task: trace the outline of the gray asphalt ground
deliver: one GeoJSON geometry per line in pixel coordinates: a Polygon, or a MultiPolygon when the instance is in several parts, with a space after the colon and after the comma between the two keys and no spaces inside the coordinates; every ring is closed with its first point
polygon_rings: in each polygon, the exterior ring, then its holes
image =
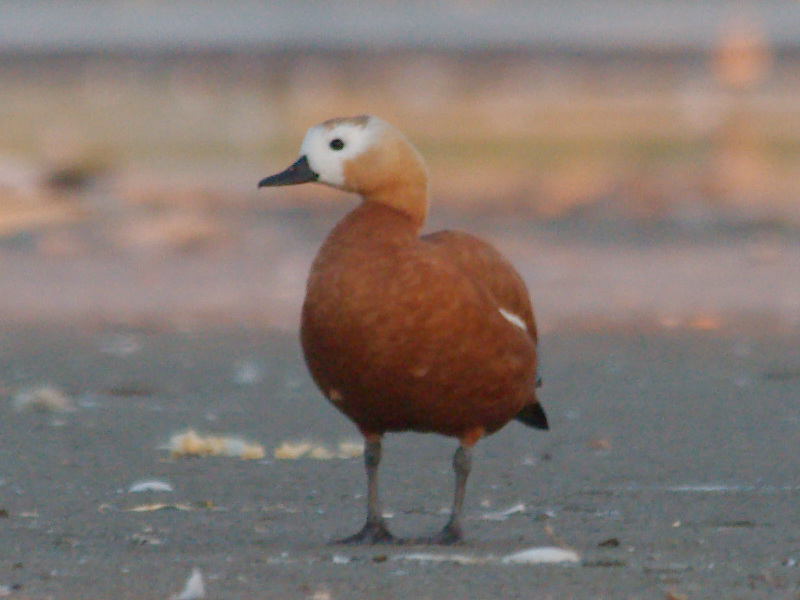
{"type": "MultiPolygon", "coordinates": [[[[168,598],[180,592],[194,567],[201,570],[207,598],[554,598],[797,598],[800,594],[800,480],[796,450],[800,445],[800,329],[769,317],[730,315],[715,323],[668,324],[644,318],[607,324],[577,319],[549,328],[542,340],[543,401],[553,429],[542,433],[513,423],[478,445],[466,505],[466,543],[456,547],[387,546],[357,547],[331,545],[330,541],[354,532],[363,523],[365,479],[360,458],[276,460],[272,451],[287,441],[307,440],[334,448],[340,441],[357,438],[356,430],[320,397],[306,373],[294,334],[251,322],[178,327],[156,319],[123,325],[99,321],[5,324],[0,331],[0,594],[13,598],[168,598]],[[265,460],[243,460],[231,457],[173,458],[162,447],[173,434],[190,427],[203,432],[241,436],[265,446],[265,460]],[[73,401],[72,412],[18,411],[13,403],[20,389],[43,382],[54,384],[73,401]],[[581,555],[578,564],[512,565],[501,562],[504,555],[536,546],[566,546],[581,555]],[[155,478],[170,483],[174,492],[128,492],[134,482],[155,478]],[[190,508],[137,512],[129,509],[159,502],[190,508]],[[517,506],[504,520],[487,520],[485,516],[517,506]]],[[[431,532],[442,526],[451,497],[453,440],[408,434],[386,437],[381,485],[391,528],[402,537],[431,532]]]]}

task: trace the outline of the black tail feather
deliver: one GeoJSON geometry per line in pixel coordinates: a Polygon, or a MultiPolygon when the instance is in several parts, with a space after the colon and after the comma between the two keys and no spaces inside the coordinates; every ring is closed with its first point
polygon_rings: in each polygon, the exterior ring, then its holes
{"type": "Polygon", "coordinates": [[[537,402],[526,405],[515,417],[516,420],[530,427],[539,429],[548,430],[549,428],[547,417],[541,405],[537,402]]]}

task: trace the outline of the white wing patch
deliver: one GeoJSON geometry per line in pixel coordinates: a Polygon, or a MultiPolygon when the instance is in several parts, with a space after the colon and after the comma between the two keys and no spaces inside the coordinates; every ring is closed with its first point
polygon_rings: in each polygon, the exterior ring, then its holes
{"type": "Polygon", "coordinates": [[[527,327],[525,323],[522,318],[515,314],[501,307],[499,311],[502,316],[511,323],[524,331],[528,331],[527,327]]]}

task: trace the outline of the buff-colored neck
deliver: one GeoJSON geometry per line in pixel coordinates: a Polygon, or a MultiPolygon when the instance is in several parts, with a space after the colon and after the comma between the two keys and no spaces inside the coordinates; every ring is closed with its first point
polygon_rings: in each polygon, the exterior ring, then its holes
{"type": "Polygon", "coordinates": [[[365,201],[383,204],[401,211],[411,217],[420,229],[426,221],[428,208],[428,179],[427,170],[420,155],[404,136],[392,128],[387,128],[383,134],[378,147],[367,150],[345,166],[346,181],[353,184],[351,190],[360,194],[365,201]]]}

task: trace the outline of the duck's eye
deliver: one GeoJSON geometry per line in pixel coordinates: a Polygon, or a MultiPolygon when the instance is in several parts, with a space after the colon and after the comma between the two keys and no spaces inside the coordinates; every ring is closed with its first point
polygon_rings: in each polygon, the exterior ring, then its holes
{"type": "Polygon", "coordinates": [[[330,148],[336,151],[343,149],[345,145],[343,141],[339,138],[334,138],[329,144],[330,148]]]}

